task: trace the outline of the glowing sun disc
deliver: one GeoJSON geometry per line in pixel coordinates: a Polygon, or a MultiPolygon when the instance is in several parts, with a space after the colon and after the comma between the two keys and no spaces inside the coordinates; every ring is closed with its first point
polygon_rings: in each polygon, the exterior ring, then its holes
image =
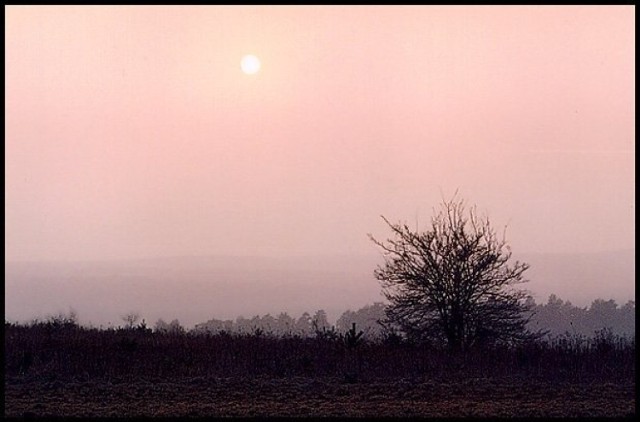
{"type": "Polygon", "coordinates": [[[246,74],[254,74],[258,72],[261,66],[259,59],[253,55],[245,55],[241,61],[241,67],[242,71],[246,74]]]}

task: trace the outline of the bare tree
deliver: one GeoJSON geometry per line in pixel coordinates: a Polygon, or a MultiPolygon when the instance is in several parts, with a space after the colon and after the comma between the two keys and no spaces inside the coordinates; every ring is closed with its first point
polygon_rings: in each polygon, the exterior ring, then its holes
{"type": "Polygon", "coordinates": [[[312,318],[312,326],[315,331],[320,331],[328,329],[331,327],[331,324],[329,323],[326,311],[321,309],[317,310],[312,318]]]}
{"type": "Polygon", "coordinates": [[[480,343],[511,342],[536,337],[525,326],[530,318],[526,292],[512,287],[525,281],[522,274],[529,268],[528,264],[516,261],[512,266],[508,262],[512,254],[504,236],[500,239],[491,227],[487,218],[479,218],[474,206],[467,211],[464,201],[454,199],[443,201],[439,212],[432,218],[430,228],[423,232],[412,231],[406,224],[392,224],[386,218],[382,217],[392,230],[394,238],[382,243],[369,234],[372,241],[382,248],[386,264],[377,268],[374,274],[381,283],[384,295],[390,303],[386,310],[387,321],[395,324],[410,337],[415,339],[442,342],[454,349],[462,350],[480,343]]]}
{"type": "Polygon", "coordinates": [[[169,323],[167,323],[162,319],[158,319],[155,325],[154,331],[159,332],[173,334],[184,334],[185,330],[180,323],[178,319],[175,319],[169,323]]]}
{"type": "Polygon", "coordinates": [[[125,328],[129,329],[133,329],[136,325],[140,319],[140,315],[136,312],[130,312],[120,318],[126,323],[125,328]]]}

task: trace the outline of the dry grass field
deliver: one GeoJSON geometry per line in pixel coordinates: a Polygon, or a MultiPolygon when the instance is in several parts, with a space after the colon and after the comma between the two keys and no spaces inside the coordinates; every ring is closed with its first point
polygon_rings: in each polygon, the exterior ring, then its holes
{"type": "Polygon", "coordinates": [[[152,379],[127,382],[117,380],[103,381],[65,382],[59,381],[45,382],[16,378],[5,379],[5,417],[54,416],[70,417],[180,417],[203,416],[224,417],[283,416],[287,417],[328,416],[363,417],[623,417],[635,414],[635,385],[631,383],[569,383],[529,382],[483,379],[472,379],[465,382],[446,383],[402,380],[355,383],[347,383],[340,379],[324,378],[318,379],[296,377],[279,379],[259,378],[218,378],[152,379]]]}

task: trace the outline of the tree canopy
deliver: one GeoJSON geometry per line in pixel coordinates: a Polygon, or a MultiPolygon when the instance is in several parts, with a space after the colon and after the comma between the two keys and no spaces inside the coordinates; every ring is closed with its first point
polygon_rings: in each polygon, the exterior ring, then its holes
{"type": "Polygon", "coordinates": [[[526,327],[531,306],[526,302],[527,292],[514,287],[527,281],[523,275],[530,265],[517,261],[510,263],[512,253],[503,235],[499,238],[486,217],[478,217],[475,207],[467,208],[463,200],[453,199],[441,203],[440,210],[432,217],[429,229],[421,232],[412,230],[405,224],[392,224],[383,216],[394,236],[385,242],[370,237],[383,251],[386,263],[375,270],[375,277],[381,282],[383,293],[390,303],[386,312],[388,322],[395,324],[408,336],[418,340],[444,343],[455,349],[465,349],[474,345],[499,342],[512,342],[535,337],[526,327]]]}

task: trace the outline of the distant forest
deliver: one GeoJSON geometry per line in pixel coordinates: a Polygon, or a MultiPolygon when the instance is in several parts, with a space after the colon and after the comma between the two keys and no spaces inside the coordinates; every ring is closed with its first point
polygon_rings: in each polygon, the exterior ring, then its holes
{"type": "MultiPolygon", "coordinates": [[[[155,332],[206,334],[240,334],[251,335],[255,334],[276,337],[312,337],[321,334],[331,337],[351,330],[355,322],[358,331],[363,331],[364,338],[369,341],[378,341],[387,338],[391,333],[384,323],[385,319],[385,303],[377,302],[365,306],[355,311],[346,309],[333,325],[324,310],[317,310],[313,314],[305,312],[298,318],[293,317],[286,312],[282,312],[275,316],[268,314],[262,316],[256,315],[250,318],[240,316],[233,320],[229,319],[223,320],[214,318],[198,324],[191,330],[185,329],[177,318],[169,322],[159,319],[151,326],[137,314],[131,313],[122,318],[125,323],[124,328],[138,328],[151,330],[155,332]]],[[[595,299],[588,308],[575,306],[569,301],[564,301],[552,293],[545,304],[538,304],[530,297],[527,304],[532,305],[532,314],[528,326],[530,330],[536,332],[540,330],[547,333],[542,339],[551,339],[563,336],[590,338],[598,337],[604,334],[631,339],[635,338],[635,301],[630,300],[621,307],[613,300],[595,299]]],[[[56,324],[77,324],[77,315],[72,311],[69,315],[61,314],[49,317],[49,322],[56,324]]],[[[34,319],[33,323],[41,322],[34,319]]]]}
{"type": "MultiPolygon", "coordinates": [[[[387,333],[380,321],[385,321],[384,303],[378,302],[371,305],[367,305],[356,311],[347,310],[339,317],[334,325],[329,323],[326,312],[319,310],[312,314],[305,312],[297,319],[284,312],[276,316],[269,314],[250,318],[238,317],[235,321],[214,319],[196,325],[193,331],[197,333],[225,333],[260,334],[278,336],[309,336],[318,332],[331,333],[343,333],[352,328],[352,323],[356,324],[358,330],[362,330],[368,341],[384,338],[387,333]]],[[[605,332],[618,336],[630,338],[635,336],[635,301],[629,301],[621,307],[613,300],[595,299],[587,309],[575,306],[569,301],[564,301],[552,293],[546,304],[536,304],[533,299],[529,299],[529,304],[533,306],[533,313],[528,327],[533,331],[544,330],[549,337],[568,335],[592,338],[605,332]]],[[[157,331],[184,331],[177,319],[169,323],[158,320],[153,328],[157,331]]]]}

